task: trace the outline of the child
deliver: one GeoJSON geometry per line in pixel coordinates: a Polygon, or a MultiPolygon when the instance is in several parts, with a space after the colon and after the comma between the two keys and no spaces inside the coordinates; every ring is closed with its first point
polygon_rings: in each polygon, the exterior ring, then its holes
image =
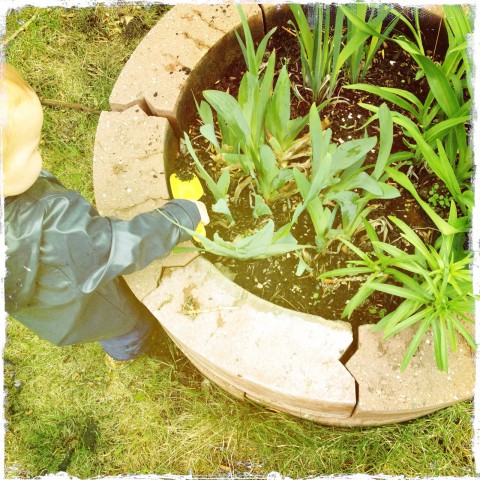
{"type": "Polygon", "coordinates": [[[207,225],[209,219],[204,203],[185,200],[172,200],[161,208],[164,215],[156,211],[141,214],[129,221],[103,217],[78,193],[68,190],[53,176],[42,169],[42,163],[38,148],[43,120],[42,107],[36,94],[11,66],[4,64],[0,76],[0,94],[6,97],[7,113],[6,124],[2,130],[3,162],[3,192],[5,203],[5,241],[7,249],[5,288],[5,300],[7,312],[43,338],[59,346],[98,341],[110,357],[117,360],[129,360],[150,349],[154,338],[166,340],[165,334],[158,321],[132,293],[121,276],[141,269],[157,258],[166,256],[175,245],[190,238],[186,232],[167,219],[164,214],[180,225],[195,230],[200,221],[207,225]]]}

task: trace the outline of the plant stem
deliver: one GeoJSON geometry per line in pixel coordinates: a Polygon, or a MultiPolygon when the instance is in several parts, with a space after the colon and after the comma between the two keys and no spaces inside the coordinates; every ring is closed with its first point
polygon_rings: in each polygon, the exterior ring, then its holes
{"type": "Polygon", "coordinates": [[[11,41],[12,41],[22,32],[27,29],[32,22],[37,19],[37,14],[35,14],[8,38],[4,39],[2,43],[5,48],[11,41]]]}

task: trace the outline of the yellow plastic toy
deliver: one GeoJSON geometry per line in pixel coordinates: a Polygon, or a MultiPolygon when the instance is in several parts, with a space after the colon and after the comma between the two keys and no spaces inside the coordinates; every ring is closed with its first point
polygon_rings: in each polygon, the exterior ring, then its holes
{"type": "MultiPolygon", "coordinates": [[[[186,180],[182,179],[175,173],[170,176],[170,183],[172,194],[175,199],[199,200],[204,193],[202,186],[197,176],[193,173],[191,178],[186,180]]],[[[203,223],[199,223],[196,233],[206,236],[206,231],[203,223]]]]}

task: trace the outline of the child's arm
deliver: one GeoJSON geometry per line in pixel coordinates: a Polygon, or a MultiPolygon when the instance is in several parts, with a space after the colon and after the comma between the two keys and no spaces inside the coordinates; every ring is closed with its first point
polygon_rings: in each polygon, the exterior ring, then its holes
{"type": "Polygon", "coordinates": [[[44,238],[42,244],[41,263],[58,266],[62,271],[76,283],[82,292],[89,293],[118,276],[140,270],[156,259],[168,255],[177,244],[190,238],[189,234],[175,224],[176,223],[194,231],[201,219],[199,208],[196,203],[186,200],[172,200],[159,209],[164,213],[156,211],[149,212],[138,215],[128,222],[110,217],[102,217],[82,196],[70,191],[67,195],[52,195],[43,200],[48,202],[47,213],[44,219],[44,238]]]}

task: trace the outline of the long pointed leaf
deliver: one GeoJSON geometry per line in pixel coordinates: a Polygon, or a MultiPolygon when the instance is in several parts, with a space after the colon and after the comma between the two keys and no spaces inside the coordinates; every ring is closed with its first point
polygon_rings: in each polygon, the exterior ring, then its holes
{"type": "Polygon", "coordinates": [[[388,167],[386,169],[390,177],[406,189],[417,201],[422,207],[432,220],[439,229],[443,235],[448,235],[456,233],[459,233],[459,230],[446,222],[425,202],[420,198],[413,185],[406,175],[399,171],[388,167]]]}
{"type": "Polygon", "coordinates": [[[383,173],[387,164],[393,143],[393,122],[391,113],[386,104],[382,104],[378,111],[380,127],[380,140],[379,151],[372,176],[373,179],[378,180],[383,173]]]}
{"type": "Polygon", "coordinates": [[[352,84],[350,85],[345,85],[344,88],[365,91],[379,96],[385,100],[390,102],[407,111],[413,115],[415,119],[420,119],[420,112],[423,108],[423,105],[415,95],[407,91],[390,87],[382,87],[366,84],[352,84]]]}
{"type": "Polygon", "coordinates": [[[424,335],[430,326],[432,320],[432,316],[428,316],[422,323],[420,327],[417,331],[409,346],[403,359],[401,365],[401,372],[403,372],[407,366],[414,354],[418,348],[421,341],[424,335]]]}

